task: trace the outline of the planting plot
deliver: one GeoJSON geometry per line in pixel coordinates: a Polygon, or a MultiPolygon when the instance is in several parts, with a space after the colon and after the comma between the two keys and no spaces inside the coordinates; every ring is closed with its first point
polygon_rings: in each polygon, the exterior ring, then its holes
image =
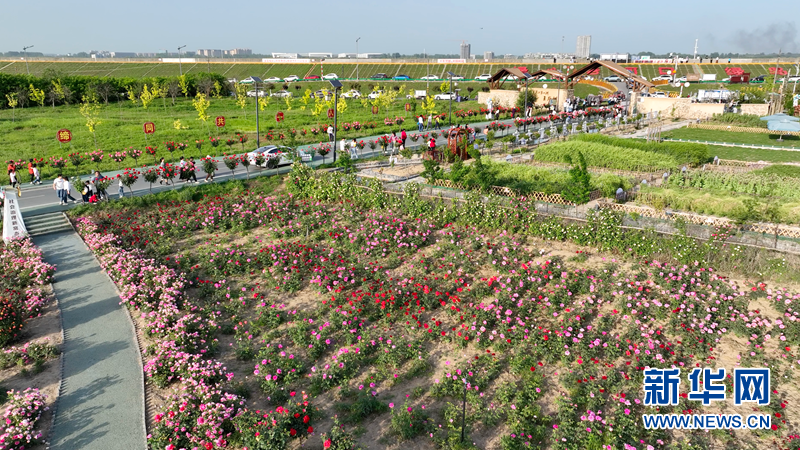
{"type": "MultiPolygon", "coordinates": [[[[680,128],[680,129],[669,131],[663,134],[663,138],[684,139],[725,143],[757,145],[783,147],[791,147],[800,148],[800,137],[796,136],[783,136],[783,141],[777,141],[781,136],[778,134],[769,134],[740,132],[713,130],[707,130],[695,128],[680,128]]],[[[759,151],[754,149],[748,151],[759,151]]]]}
{"type": "MultiPolygon", "coordinates": [[[[790,374],[796,359],[791,352],[799,343],[793,319],[798,294],[749,281],[739,284],[708,268],[712,262],[746,272],[770,256],[725,243],[728,229],[704,244],[685,237],[661,238],[647,232],[619,232],[619,217],[602,212],[585,225],[538,219],[523,202],[511,208],[470,195],[461,206],[421,201],[416,185],[407,185],[404,198],[389,196],[377,181],[360,188],[351,175],[313,173],[298,165],[286,180],[291,197],[250,182],[195,188],[180,197],[148,197],[76,210],[75,222],[86,242],[121,289],[124,302],[138,319],[148,346],[145,368],[149,388],[165,395],[154,407],[149,444],[154,448],[201,448],[211,441],[215,447],[278,449],[302,443],[312,448],[453,448],[460,439],[462,398],[466,397],[466,437],[480,448],[648,448],[667,449],[687,442],[697,447],[769,448],[793,434],[798,389],[790,374]],[[644,404],[643,367],[701,367],[714,361],[725,367],[772,367],[771,383],[771,405],[757,410],[772,417],[773,430],[718,433],[645,430],[639,416],[653,410],[644,404]],[[564,241],[631,256],[638,262],[625,263],[564,241]]],[[[674,406],[661,406],[660,413],[751,413],[755,405],[734,406],[730,399],[707,406],[681,395],[674,406]]],[[[770,276],[795,270],[796,259],[764,271],[770,276]]]]}

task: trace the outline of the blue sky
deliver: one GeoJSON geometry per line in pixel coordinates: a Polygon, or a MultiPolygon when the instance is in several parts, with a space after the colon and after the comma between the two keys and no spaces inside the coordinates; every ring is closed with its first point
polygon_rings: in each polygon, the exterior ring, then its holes
{"type": "Polygon", "coordinates": [[[462,39],[471,44],[473,54],[493,50],[496,54],[561,51],[564,36],[563,51],[574,51],[577,35],[592,34],[592,52],[693,52],[695,38],[700,38],[699,52],[776,52],[780,46],[785,51],[800,52],[800,2],[796,0],[771,0],[765,4],[752,0],[706,0],[699,2],[608,1],[593,0],[506,2],[467,0],[409,0],[402,2],[354,0],[338,3],[320,0],[255,2],[198,0],[181,2],[148,0],[125,2],[102,0],[63,1],[49,0],[26,1],[2,0],[0,10],[4,19],[0,28],[0,51],[21,50],[23,46],[34,45],[33,52],[62,53],[96,50],[155,52],[187,45],[187,51],[202,48],[224,49],[238,47],[252,48],[255,52],[355,52],[355,38],[360,37],[359,52],[440,53],[457,53],[462,39]]]}

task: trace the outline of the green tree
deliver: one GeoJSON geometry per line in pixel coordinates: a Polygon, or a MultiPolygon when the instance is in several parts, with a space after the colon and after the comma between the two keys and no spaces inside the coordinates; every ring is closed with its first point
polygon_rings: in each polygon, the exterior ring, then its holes
{"type": "Polygon", "coordinates": [[[182,74],[184,75],[179,76],[178,80],[181,91],[186,98],[188,96],[189,88],[189,82],[187,74],[182,74]]]}
{"type": "MultiPolygon", "coordinates": [[[[527,101],[528,105],[535,105],[537,100],[537,96],[534,90],[529,88],[527,92],[527,101]]],[[[515,106],[523,110],[525,109],[525,90],[521,90],[515,106]]]]}
{"type": "Polygon", "coordinates": [[[19,103],[18,99],[17,99],[16,95],[8,94],[6,94],[6,97],[8,104],[9,107],[12,108],[12,122],[16,121],[15,120],[15,110],[19,103]]]}
{"type": "Polygon", "coordinates": [[[203,121],[208,131],[208,120],[210,117],[208,110],[210,106],[210,100],[208,100],[205,94],[201,93],[197,93],[196,98],[192,102],[192,103],[198,114],[197,120],[203,121]]]}
{"type": "Polygon", "coordinates": [[[32,84],[30,84],[29,89],[30,95],[29,93],[29,98],[36,103],[40,104],[40,106],[44,106],[45,97],[45,93],[43,89],[38,89],[32,84]]]}
{"type": "Polygon", "coordinates": [[[245,120],[246,118],[247,94],[247,86],[238,82],[235,87],[236,104],[241,108],[245,115],[245,120]]]}
{"type": "MultiPolygon", "coordinates": [[[[577,162],[569,171],[570,182],[567,185],[562,193],[562,197],[566,200],[574,203],[577,205],[586,203],[589,201],[591,190],[590,179],[590,175],[587,169],[586,161],[582,152],[578,152],[577,162]]],[[[569,164],[573,164],[572,158],[568,155],[565,155],[565,161],[569,164]]]]}
{"type": "Polygon", "coordinates": [[[159,96],[158,88],[156,87],[150,89],[147,84],[145,84],[140,95],[139,99],[141,102],[143,109],[147,109],[149,105],[159,96]]]}

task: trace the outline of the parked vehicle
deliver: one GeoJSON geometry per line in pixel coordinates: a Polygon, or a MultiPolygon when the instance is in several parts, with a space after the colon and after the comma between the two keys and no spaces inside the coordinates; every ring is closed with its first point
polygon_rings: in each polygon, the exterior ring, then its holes
{"type": "Polygon", "coordinates": [[[434,96],[435,101],[436,100],[455,100],[456,98],[456,94],[454,93],[441,93],[434,96]]]}
{"type": "Polygon", "coordinates": [[[330,73],[323,76],[322,79],[327,80],[333,80],[338,79],[338,75],[334,73],[330,73]]]}
{"type": "Polygon", "coordinates": [[[383,92],[382,90],[378,90],[370,93],[368,96],[369,99],[375,99],[379,97],[383,92]]]}
{"type": "Polygon", "coordinates": [[[376,79],[389,79],[389,76],[384,73],[380,73],[376,74],[369,78],[376,79]]]}
{"type": "Polygon", "coordinates": [[[262,81],[269,83],[275,83],[283,81],[281,78],[275,77],[270,77],[265,79],[262,81]]]}
{"type": "Polygon", "coordinates": [[[259,89],[258,91],[254,90],[247,91],[246,95],[249,97],[256,97],[256,92],[258,96],[259,97],[264,97],[270,95],[264,90],[259,89]]]}
{"type": "Polygon", "coordinates": [[[435,75],[426,75],[428,76],[421,77],[420,80],[426,80],[424,81],[433,80],[439,80],[439,77],[435,75]]]}
{"type": "Polygon", "coordinates": [[[605,77],[604,80],[606,82],[621,82],[622,80],[619,76],[615,75],[610,75],[612,76],[605,77]]]}
{"type": "Polygon", "coordinates": [[[406,75],[401,74],[394,77],[394,80],[411,80],[411,78],[407,75],[406,75]]]}
{"type": "Polygon", "coordinates": [[[761,83],[765,82],[766,75],[760,75],[750,79],[750,83],[761,83]]]}
{"type": "Polygon", "coordinates": [[[353,89],[349,91],[342,94],[342,97],[347,98],[361,98],[361,93],[357,90],[353,89]]]}
{"type": "Polygon", "coordinates": [[[449,79],[451,79],[455,81],[462,80],[466,79],[462,76],[458,75],[454,75],[449,79]]]}
{"type": "Polygon", "coordinates": [[[701,78],[701,81],[716,81],[716,78],[717,74],[703,74],[701,78]]]}
{"type": "Polygon", "coordinates": [[[295,75],[291,75],[287,77],[282,81],[289,82],[295,82],[300,80],[301,79],[297,76],[295,75]]]}
{"type": "Polygon", "coordinates": [[[281,98],[288,97],[292,97],[292,93],[286,90],[281,90],[275,92],[270,95],[273,97],[277,97],[281,98]]]}
{"type": "Polygon", "coordinates": [[[650,81],[670,81],[672,80],[672,76],[670,75],[660,75],[655,77],[650,81]]]}
{"type": "Polygon", "coordinates": [[[489,80],[492,76],[491,74],[482,74],[476,77],[475,76],[475,81],[485,81],[489,80]]]}
{"type": "Polygon", "coordinates": [[[264,146],[247,153],[247,157],[251,165],[256,166],[256,156],[261,155],[265,156],[265,161],[260,167],[276,167],[275,163],[270,164],[270,160],[277,157],[277,166],[291,164],[291,159],[287,156],[291,154],[292,149],[290,147],[272,145],[264,146]]]}
{"type": "Polygon", "coordinates": [[[414,93],[413,97],[416,99],[420,100],[421,99],[425,99],[427,96],[427,91],[425,90],[415,90],[414,93]]]}
{"type": "Polygon", "coordinates": [[[320,76],[314,75],[310,75],[303,78],[305,80],[320,80],[320,76]]]}
{"type": "Polygon", "coordinates": [[[654,98],[668,98],[668,94],[665,92],[661,91],[657,91],[653,93],[652,92],[650,96],[654,98]]]}

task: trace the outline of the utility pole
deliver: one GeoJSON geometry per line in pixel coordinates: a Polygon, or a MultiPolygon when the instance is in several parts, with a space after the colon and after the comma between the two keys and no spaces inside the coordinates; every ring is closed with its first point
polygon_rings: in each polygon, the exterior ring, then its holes
{"type": "Polygon", "coordinates": [[[24,54],[26,65],[26,70],[28,75],[30,75],[27,57],[27,49],[35,47],[32,45],[30,46],[23,47],[24,54]]]}
{"type": "Polygon", "coordinates": [[[693,59],[697,60],[697,56],[698,44],[699,39],[696,39],[694,49],[694,54],[693,59]]]}
{"type": "Polygon", "coordinates": [[[179,65],[180,74],[182,77],[182,71],[181,54],[181,49],[186,47],[186,45],[184,45],[178,47],[179,65]]]}
{"type": "Polygon", "coordinates": [[[359,79],[359,60],[358,62],[359,56],[358,43],[360,39],[360,37],[356,39],[356,53],[357,71],[357,82],[359,79]]]}

